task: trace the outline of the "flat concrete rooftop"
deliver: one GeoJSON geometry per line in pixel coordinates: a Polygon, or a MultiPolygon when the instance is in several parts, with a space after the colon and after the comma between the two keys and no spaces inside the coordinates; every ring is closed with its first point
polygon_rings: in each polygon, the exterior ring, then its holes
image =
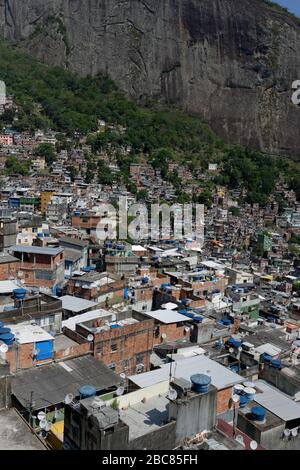
{"type": "Polygon", "coordinates": [[[36,435],[32,433],[30,429],[16,411],[16,410],[12,408],[0,412],[0,450],[46,450],[45,446],[42,443],[36,435]]]}
{"type": "Polygon", "coordinates": [[[148,400],[144,403],[141,402],[131,406],[126,410],[120,410],[120,416],[123,422],[129,426],[129,440],[132,441],[139,437],[147,434],[156,430],[164,423],[168,420],[168,416],[167,405],[169,404],[169,400],[164,397],[159,397],[157,396],[148,400]]]}

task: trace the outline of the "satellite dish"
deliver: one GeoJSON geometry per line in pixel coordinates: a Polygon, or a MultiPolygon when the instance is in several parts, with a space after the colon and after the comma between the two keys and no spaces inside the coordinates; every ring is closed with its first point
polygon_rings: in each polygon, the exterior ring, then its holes
{"type": "Polygon", "coordinates": [[[39,426],[40,428],[45,430],[47,426],[47,421],[46,419],[42,419],[39,424],[39,426]]]}
{"type": "Polygon", "coordinates": [[[69,404],[71,404],[74,398],[73,394],[69,393],[71,394],[68,394],[65,396],[64,403],[68,405],[69,404]]]}
{"type": "Polygon", "coordinates": [[[245,446],[244,440],[243,436],[239,435],[236,437],[236,441],[238,442],[243,446],[245,446]]]}
{"type": "Polygon", "coordinates": [[[170,388],[168,394],[168,398],[171,400],[176,400],[177,396],[178,396],[176,390],[175,390],[172,388],[170,388]]]}
{"type": "Polygon", "coordinates": [[[42,411],[40,411],[37,416],[37,418],[41,421],[46,419],[46,413],[42,411]]]}
{"type": "Polygon", "coordinates": [[[242,346],[241,348],[240,346],[238,349],[239,352],[242,352],[243,350],[242,346]]]}
{"type": "Polygon", "coordinates": [[[250,446],[251,450],[256,450],[258,446],[257,442],[253,440],[253,441],[250,442],[250,446]]]}
{"type": "Polygon", "coordinates": [[[185,332],[189,332],[190,330],[189,326],[188,328],[187,326],[185,329],[185,332]]]}
{"type": "Polygon", "coordinates": [[[94,336],[91,334],[90,333],[87,337],[87,339],[90,343],[91,342],[94,340],[94,336]]]}
{"type": "Polygon", "coordinates": [[[121,373],[120,376],[121,379],[124,380],[126,379],[126,374],[125,373],[121,373]]]}
{"type": "Polygon", "coordinates": [[[229,348],[229,352],[232,353],[234,352],[234,349],[233,348],[229,348]]]}
{"type": "Polygon", "coordinates": [[[119,396],[123,395],[125,391],[125,388],[123,387],[119,387],[116,391],[116,395],[119,396]]]}
{"type": "Polygon", "coordinates": [[[297,437],[298,433],[298,430],[297,429],[293,429],[291,432],[293,437],[297,437]]]}
{"type": "Polygon", "coordinates": [[[9,348],[8,348],[7,344],[3,343],[2,343],[0,347],[0,351],[1,353],[5,353],[7,352],[9,348]]]}
{"type": "Polygon", "coordinates": [[[160,336],[164,339],[168,338],[167,337],[166,333],[164,333],[160,336]]]}
{"type": "Polygon", "coordinates": [[[232,397],[232,399],[234,403],[238,403],[240,399],[240,397],[236,394],[235,393],[232,397]]]}
{"type": "Polygon", "coordinates": [[[291,435],[291,431],[289,429],[285,429],[284,432],[285,437],[289,437],[291,435]]]}

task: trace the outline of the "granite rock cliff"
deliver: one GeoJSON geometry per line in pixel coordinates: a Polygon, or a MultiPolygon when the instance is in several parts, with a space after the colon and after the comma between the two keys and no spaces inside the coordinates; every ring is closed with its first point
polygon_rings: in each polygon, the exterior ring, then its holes
{"type": "Polygon", "coordinates": [[[96,74],[101,71],[109,74],[125,92],[137,99],[165,99],[180,106],[189,112],[197,114],[228,142],[248,145],[266,152],[285,155],[297,158],[300,152],[300,109],[291,103],[291,86],[293,81],[300,78],[300,23],[287,13],[268,6],[261,0],[0,0],[0,27],[5,37],[16,43],[35,57],[46,63],[67,67],[81,74],[96,74]]]}

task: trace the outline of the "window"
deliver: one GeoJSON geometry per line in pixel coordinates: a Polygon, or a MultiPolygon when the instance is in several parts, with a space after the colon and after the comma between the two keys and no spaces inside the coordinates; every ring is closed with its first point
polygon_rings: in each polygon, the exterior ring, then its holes
{"type": "Polygon", "coordinates": [[[116,366],[115,363],[112,363],[108,365],[108,368],[114,371],[115,371],[116,366]]]}
{"type": "Polygon", "coordinates": [[[136,363],[137,365],[143,363],[144,359],[144,354],[137,354],[136,357],[136,363]]]}
{"type": "Polygon", "coordinates": [[[98,355],[102,354],[102,345],[96,345],[95,350],[96,354],[100,354],[98,355]]]}
{"type": "Polygon", "coordinates": [[[111,352],[116,352],[118,348],[117,345],[117,343],[111,343],[111,352]]]}

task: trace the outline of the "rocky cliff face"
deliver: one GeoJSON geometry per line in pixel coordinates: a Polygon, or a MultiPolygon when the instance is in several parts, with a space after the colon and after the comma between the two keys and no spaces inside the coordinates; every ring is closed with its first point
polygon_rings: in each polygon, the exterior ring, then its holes
{"type": "Polygon", "coordinates": [[[267,6],[260,0],[0,0],[0,27],[6,38],[15,41],[37,58],[47,63],[67,67],[82,74],[95,74],[100,71],[108,72],[122,89],[135,98],[163,98],[179,104],[191,113],[197,113],[221,136],[229,142],[249,145],[271,153],[279,153],[297,157],[300,149],[300,109],[291,103],[291,83],[300,77],[300,25],[289,15],[267,6]]]}

